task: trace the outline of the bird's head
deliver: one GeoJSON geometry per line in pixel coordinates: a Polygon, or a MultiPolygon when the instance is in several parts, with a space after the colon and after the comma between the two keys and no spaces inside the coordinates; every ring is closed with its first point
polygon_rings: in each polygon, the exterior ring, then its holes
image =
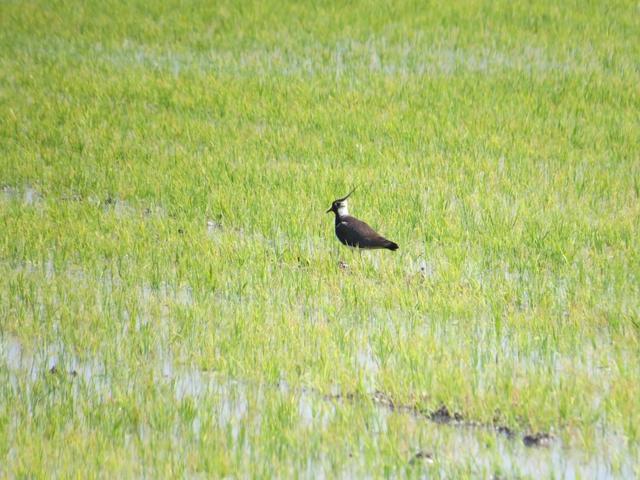
{"type": "Polygon", "coordinates": [[[337,199],[333,201],[331,207],[325,213],[333,212],[339,217],[343,216],[348,215],[348,207],[347,200],[351,194],[355,191],[355,188],[344,197],[337,199]]]}

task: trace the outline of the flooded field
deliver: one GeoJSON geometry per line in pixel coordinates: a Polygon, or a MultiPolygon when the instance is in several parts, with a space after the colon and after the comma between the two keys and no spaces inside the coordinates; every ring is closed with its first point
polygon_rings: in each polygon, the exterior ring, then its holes
{"type": "MultiPolygon", "coordinates": [[[[373,448],[377,448],[387,434],[398,435],[401,431],[409,434],[396,454],[407,459],[393,470],[396,474],[423,475],[448,477],[453,471],[477,476],[530,477],[632,478],[637,473],[639,453],[637,446],[628,445],[622,436],[601,428],[594,436],[592,444],[587,450],[554,434],[524,434],[500,425],[482,424],[468,420],[458,413],[449,413],[445,406],[433,412],[420,411],[413,406],[396,405],[380,391],[359,394],[341,393],[336,386],[330,394],[304,387],[294,388],[285,381],[269,384],[232,379],[215,372],[177,367],[169,354],[160,354],[146,371],[153,379],[153,384],[189,413],[187,419],[183,414],[169,426],[175,445],[187,445],[210,431],[226,436],[228,448],[233,455],[250,458],[255,454],[248,439],[259,436],[273,410],[286,409],[290,429],[317,440],[348,419],[357,419],[365,427],[350,445],[340,441],[338,452],[328,445],[326,452],[316,458],[305,458],[303,464],[293,461],[285,467],[315,478],[362,476],[370,472],[373,460],[368,453],[373,448]]],[[[6,369],[3,380],[8,380],[7,390],[29,402],[42,383],[65,383],[66,401],[76,404],[84,397],[93,397],[96,407],[113,399],[114,392],[121,388],[116,376],[107,372],[104,362],[94,359],[82,361],[62,345],[48,346],[34,352],[26,350],[16,338],[2,339],[0,357],[6,369]]],[[[151,444],[158,433],[149,425],[140,425],[128,434],[132,449],[142,449],[151,444]]],[[[19,428],[19,420],[9,428],[19,428]]]]}
{"type": "MultiPolygon", "coordinates": [[[[49,334],[29,336],[27,341],[5,332],[0,343],[0,371],[3,397],[20,403],[5,425],[9,459],[20,460],[19,448],[11,445],[17,440],[28,441],[30,421],[44,415],[48,424],[62,422],[65,428],[80,432],[95,429],[96,412],[107,410],[105,421],[118,432],[132,464],[118,473],[129,475],[161,473],[154,467],[141,471],[138,467],[157,443],[188,452],[205,445],[208,434],[216,436],[221,459],[206,465],[170,461],[177,472],[225,471],[254,475],[257,463],[268,473],[270,448],[281,448],[276,441],[263,450],[263,442],[274,442],[272,434],[291,439],[276,466],[283,476],[301,472],[309,477],[366,476],[375,468],[390,475],[444,477],[454,475],[495,477],[632,478],[638,471],[640,451],[622,424],[599,415],[581,426],[540,420],[538,426],[512,419],[496,405],[487,418],[439,403],[424,389],[417,397],[398,394],[398,383],[407,381],[406,375],[394,374],[395,351],[380,349],[380,342],[392,338],[406,349],[412,338],[428,338],[442,350],[460,348],[467,353],[468,377],[475,381],[474,390],[489,397],[498,366],[506,364],[512,373],[533,379],[545,376],[562,381],[569,377],[598,387],[581,391],[587,403],[572,403],[587,412],[606,411],[612,388],[638,365],[636,353],[615,348],[613,341],[601,336],[571,355],[537,349],[518,351],[518,335],[504,328],[501,338],[477,324],[472,343],[451,344],[452,330],[462,327],[453,322],[445,326],[394,322],[394,315],[375,312],[350,342],[349,354],[344,357],[355,375],[346,387],[330,371],[322,381],[309,380],[297,365],[293,371],[286,365],[264,377],[243,352],[237,352],[233,363],[223,363],[237,340],[254,334],[250,330],[229,339],[214,339],[215,351],[200,357],[186,350],[196,342],[184,341],[176,330],[179,313],[205,304],[208,312],[224,305],[237,307],[250,299],[243,295],[198,292],[189,285],[147,284],[132,288],[123,278],[111,275],[93,276],[76,267],[57,270],[51,257],[42,264],[2,265],[13,293],[42,302],[35,311],[20,308],[24,316],[42,320],[49,334]],[[118,321],[108,327],[111,334],[63,332],[59,320],[49,325],[45,312],[71,307],[85,310],[83,288],[98,294],[98,322],[118,311],[118,321]],[[34,283],[64,286],[45,298],[34,283]],[[97,341],[95,350],[82,350],[77,346],[92,342],[97,341]],[[393,458],[392,464],[381,461],[380,450],[393,458]],[[370,334],[378,328],[384,337],[370,334]]],[[[323,310],[308,304],[302,311],[310,325],[326,325],[326,318],[312,318],[323,310]]],[[[290,346],[286,346],[263,355],[287,355],[290,346]]],[[[77,454],[84,442],[68,447],[77,454]]],[[[205,235],[211,235],[210,225],[204,224],[205,235]]],[[[409,265],[407,274],[415,275],[414,265],[409,265]]]]}
{"type": "Polygon", "coordinates": [[[60,3],[21,1],[0,3],[0,478],[102,477],[115,478],[640,478],[640,122],[640,22],[636,3],[624,1],[560,5],[549,2],[397,2],[376,4],[233,2],[60,3]],[[353,251],[338,243],[327,207],[357,186],[348,209],[399,244],[398,251],[353,251]]]}

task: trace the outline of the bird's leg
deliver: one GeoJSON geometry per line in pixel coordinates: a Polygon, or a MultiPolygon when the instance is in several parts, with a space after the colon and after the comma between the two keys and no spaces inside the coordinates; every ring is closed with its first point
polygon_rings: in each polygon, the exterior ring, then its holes
{"type": "Polygon", "coordinates": [[[361,248],[357,248],[359,256],[359,262],[360,270],[363,271],[365,270],[365,264],[363,255],[363,251],[361,248]]]}

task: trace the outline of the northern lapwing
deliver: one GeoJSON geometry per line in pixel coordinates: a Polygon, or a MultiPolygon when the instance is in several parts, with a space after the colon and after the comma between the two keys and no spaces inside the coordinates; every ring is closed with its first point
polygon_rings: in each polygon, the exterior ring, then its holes
{"type": "Polygon", "coordinates": [[[363,249],[383,249],[396,250],[399,248],[397,244],[385,238],[372,229],[368,224],[348,214],[347,198],[355,191],[355,187],[349,194],[342,198],[333,201],[332,206],[325,213],[333,212],[335,215],[335,234],[342,244],[363,249]]]}

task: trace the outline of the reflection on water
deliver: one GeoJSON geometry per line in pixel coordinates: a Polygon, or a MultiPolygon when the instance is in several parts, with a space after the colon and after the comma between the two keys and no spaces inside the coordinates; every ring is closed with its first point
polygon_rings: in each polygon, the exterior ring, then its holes
{"type": "Polygon", "coordinates": [[[34,205],[42,201],[42,197],[41,193],[32,187],[27,185],[19,189],[7,185],[0,187],[0,200],[9,201],[17,201],[29,206],[34,205]]]}
{"type": "Polygon", "coordinates": [[[372,394],[375,390],[377,376],[379,369],[378,361],[369,344],[365,348],[361,349],[356,352],[356,360],[358,368],[361,373],[364,390],[372,394]]]}
{"type": "MultiPolygon", "coordinates": [[[[216,373],[175,366],[169,354],[157,355],[154,383],[171,385],[176,401],[190,399],[196,402],[205,398],[215,405],[215,417],[219,426],[229,431],[234,442],[238,441],[241,429],[260,428],[263,412],[260,407],[271,399],[287,401],[293,405],[299,424],[306,429],[328,430],[340,410],[360,411],[366,416],[368,428],[365,433],[374,443],[385,442],[391,432],[403,429],[413,444],[407,455],[407,468],[433,469],[446,477],[452,466],[459,465],[468,466],[480,476],[492,472],[508,478],[523,475],[537,478],[555,476],[562,478],[633,478],[638,466],[638,452],[629,450],[622,436],[604,430],[596,440],[597,446],[591,454],[563,444],[560,439],[556,439],[546,448],[527,448],[518,436],[510,438],[485,428],[467,428],[435,423],[406,409],[391,409],[386,403],[370,401],[366,397],[341,396],[338,389],[331,396],[306,388],[294,388],[283,380],[274,385],[246,382],[226,377],[216,373]],[[427,451],[416,459],[415,451],[427,451]]],[[[71,381],[81,382],[99,394],[108,394],[112,387],[109,373],[99,359],[81,361],[63,345],[52,345],[33,351],[27,351],[15,337],[7,336],[0,339],[0,371],[6,368],[12,389],[24,393],[18,388],[35,384],[44,375],[67,375],[71,381]]],[[[333,476],[334,465],[319,452],[317,458],[309,458],[306,467],[308,475],[318,478],[333,476]]],[[[354,446],[343,474],[349,476],[368,471],[362,444],[354,446]]],[[[357,364],[374,380],[378,362],[369,348],[357,355],[357,364]]],[[[198,437],[203,428],[200,416],[196,415],[190,421],[190,430],[198,437]]],[[[141,436],[152,434],[142,427],[141,436]]],[[[236,448],[251,448],[244,443],[236,448]]]]}

